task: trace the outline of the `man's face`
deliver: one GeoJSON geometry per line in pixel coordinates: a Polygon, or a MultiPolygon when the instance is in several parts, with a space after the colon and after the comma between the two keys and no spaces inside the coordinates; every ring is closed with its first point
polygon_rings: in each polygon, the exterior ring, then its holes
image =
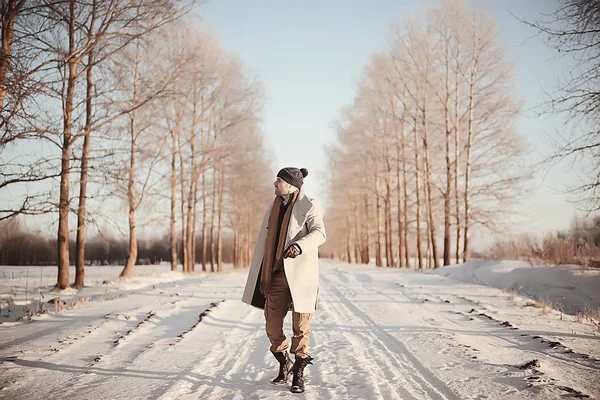
{"type": "Polygon", "coordinates": [[[277,177],[274,183],[275,190],[275,194],[278,196],[283,196],[281,197],[287,196],[293,192],[294,188],[293,186],[281,179],[281,178],[277,177]]]}

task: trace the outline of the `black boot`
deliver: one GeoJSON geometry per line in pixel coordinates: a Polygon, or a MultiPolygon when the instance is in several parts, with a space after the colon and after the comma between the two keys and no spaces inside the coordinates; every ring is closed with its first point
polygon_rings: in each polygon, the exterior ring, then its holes
{"type": "Polygon", "coordinates": [[[292,369],[293,363],[287,351],[282,352],[272,352],[272,353],[279,363],[279,371],[278,376],[274,379],[272,381],[273,384],[285,384],[292,369]]]}
{"type": "Polygon", "coordinates": [[[312,363],[313,358],[309,356],[303,358],[296,356],[296,359],[292,369],[293,373],[293,377],[291,389],[290,389],[292,393],[303,393],[305,389],[304,388],[304,380],[303,375],[304,369],[307,365],[312,363]]]}

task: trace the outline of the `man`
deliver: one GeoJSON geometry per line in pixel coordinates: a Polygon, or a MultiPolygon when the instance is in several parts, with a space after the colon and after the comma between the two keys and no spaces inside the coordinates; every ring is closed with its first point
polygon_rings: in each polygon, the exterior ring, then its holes
{"type": "Polygon", "coordinates": [[[303,370],[313,359],[308,353],[308,345],[312,315],[315,309],[318,295],[319,272],[318,265],[318,247],[326,241],[326,235],[321,208],[317,200],[307,197],[302,189],[304,178],[309,174],[306,169],[289,167],[280,170],[274,183],[276,197],[265,213],[259,234],[242,301],[264,310],[267,335],[271,344],[271,351],[279,363],[279,374],[272,382],[276,384],[285,384],[291,371],[293,373],[291,392],[296,393],[304,392],[303,370]],[[284,318],[291,307],[293,312],[293,337],[290,346],[283,330],[284,318]],[[296,355],[293,365],[287,350],[296,355]]]}

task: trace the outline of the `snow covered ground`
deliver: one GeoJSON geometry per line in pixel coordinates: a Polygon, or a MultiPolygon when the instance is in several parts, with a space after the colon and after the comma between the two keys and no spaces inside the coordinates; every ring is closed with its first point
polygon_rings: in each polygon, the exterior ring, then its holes
{"type": "MultiPolygon", "coordinates": [[[[64,302],[63,308],[77,307],[91,301],[95,301],[111,299],[129,294],[133,292],[143,290],[157,283],[173,282],[188,278],[184,273],[170,271],[170,264],[164,263],[159,265],[150,265],[136,266],[134,270],[134,276],[126,280],[120,280],[118,277],[122,270],[122,266],[87,267],[85,278],[86,287],[79,290],[69,288],[58,293],[52,291],[57,279],[57,266],[0,266],[0,323],[8,323],[21,320],[44,311],[55,311],[61,307],[48,303],[49,299],[58,298],[64,302]]],[[[72,266],[70,272],[72,282],[75,276],[75,267],[72,266]]],[[[232,265],[224,263],[223,270],[232,270],[232,265]]]]}
{"type": "MultiPolygon", "coordinates": [[[[290,393],[287,387],[269,385],[277,370],[269,350],[261,311],[240,303],[247,270],[186,276],[155,271],[134,289],[125,286],[106,298],[101,297],[75,308],[0,325],[0,399],[259,399],[303,398],[312,399],[533,399],[600,398],[600,333],[595,326],[574,316],[529,306],[526,299],[497,288],[452,280],[437,273],[420,273],[322,260],[321,295],[311,332],[310,351],[316,360],[307,369],[307,392],[301,396],[290,393]],[[532,368],[518,367],[537,359],[532,368]]],[[[289,317],[285,329],[291,331],[289,317]]]]}
{"type": "Polygon", "coordinates": [[[434,272],[459,281],[481,284],[499,288],[508,291],[514,291],[518,293],[545,303],[550,303],[553,307],[574,315],[588,308],[596,310],[600,309],[600,268],[586,268],[574,265],[566,266],[550,266],[530,265],[527,261],[509,260],[493,260],[475,259],[463,265],[454,265],[438,269],[434,272]]]}

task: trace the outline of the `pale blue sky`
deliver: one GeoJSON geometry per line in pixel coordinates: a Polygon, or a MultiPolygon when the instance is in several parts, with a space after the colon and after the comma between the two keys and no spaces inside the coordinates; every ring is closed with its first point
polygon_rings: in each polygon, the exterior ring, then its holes
{"type": "MultiPolygon", "coordinates": [[[[421,14],[435,0],[302,0],[209,0],[195,11],[202,21],[198,23],[214,32],[226,50],[238,55],[247,68],[261,79],[265,90],[264,130],[273,163],[273,175],[280,167],[289,166],[307,167],[310,172],[304,186],[309,194],[326,200],[328,168],[324,147],[335,140],[334,124],[342,107],[352,102],[363,68],[371,54],[386,47],[391,23],[400,23],[408,17],[421,14]]],[[[548,99],[543,91],[555,88],[557,75],[568,69],[567,60],[557,59],[555,53],[537,38],[534,31],[517,20],[511,13],[526,19],[544,18],[542,14],[552,11],[557,0],[474,0],[486,7],[497,23],[501,41],[515,67],[516,94],[525,101],[524,111],[517,123],[518,131],[530,148],[528,160],[532,165],[551,152],[548,136],[564,129],[559,118],[538,117],[539,105],[548,99]]],[[[505,231],[503,236],[524,232],[539,234],[568,228],[576,209],[564,193],[565,185],[577,178],[577,171],[569,170],[569,163],[563,163],[543,174],[538,174],[531,184],[525,200],[518,203],[515,208],[521,215],[510,220],[513,229],[505,231]]],[[[27,219],[44,232],[55,235],[55,214],[27,219]]],[[[37,185],[16,187],[5,193],[6,199],[19,199],[21,194],[41,188],[37,185]]],[[[475,232],[474,247],[479,248],[491,243],[492,235],[475,232]]],[[[31,156],[44,149],[34,146],[20,149],[31,156]]],[[[116,212],[122,205],[116,201],[115,209],[106,212],[116,212]]]]}
{"type": "MultiPolygon", "coordinates": [[[[370,54],[385,47],[391,22],[401,22],[407,17],[421,12],[435,1],[425,0],[334,0],[322,1],[212,0],[197,10],[203,21],[219,38],[225,49],[238,54],[245,65],[262,79],[266,94],[264,125],[268,145],[274,152],[275,168],[291,165],[308,168],[311,173],[305,184],[308,192],[320,197],[326,197],[327,158],[323,146],[333,141],[335,136],[333,125],[342,106],[351,102],[362,70],[370,54]]],[[[500,31],[500,38],[515,66],[517,93],[526,101],[525,110],[516,127],[531,147],[530,162],[539,161],[549,150],[546,133],[560,128],[555,120],[537,117],[532,108],[545,100],[544,89],[552,90],[556,76],[565,63],[555,59],[554,52],[534,36],[535,32],[515,19],[511,13],[523,18],[541,18],[540,12],[553,10],[555,0],[480,0],[495,19],[500,31]]],[[[542,182],[542,175],[536,178],[531,199],[518,205],[525,231],[539,232],[567,228],[576,209],[560,191],[572,174],[559,165],[542,182]]]]}

